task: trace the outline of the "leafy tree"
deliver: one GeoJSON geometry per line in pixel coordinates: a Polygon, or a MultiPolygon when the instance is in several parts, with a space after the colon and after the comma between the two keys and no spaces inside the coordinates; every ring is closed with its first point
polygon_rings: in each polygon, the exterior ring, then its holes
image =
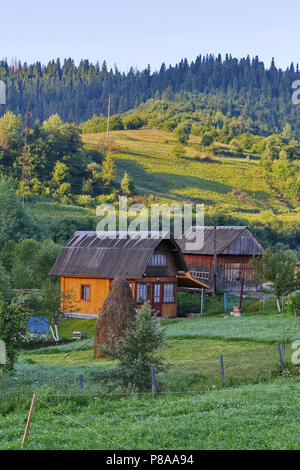
{"type": "Polygon", "coordinates": [[[30,289],[36,287],[35,278],[35,274],[32,266],[24,264],[20,262],[16,262],[13,266],[12,270],[11,271],[11,276],[12,284],[15,289],[30,289]]]}
{"type": "Polygon", "coordinates": [[[24,145],[24,137],[23,130],[24,132],[24,127],[21,116],[17,116],[10,111],[7,111],[0,119],[0,128],[4,132],[5,140],[8,149],[13,150],[19,150],[20,146],[24,145]]]}
{"type": "Polygon", "coordinates": [[[50,240],[45,240],[40,244],[40,249],[35,255],[32,261],[32,264],[34,269],[37,286],[39,286],[47,279],[49,272],[53,265],[59,253],[61,247],[57,244],[50,240]]]}
{"type": "Polygon", "coordinates": [[[289,296],[287,303],[288,308],[292,314],[300,315],[300,292],[292,292],[289,296]]]}
{"type": "Polygon", "coordinates": [[[68,312],[75,312],[78,307],[74,295],[71,291],[63,292],[61,291],[60,284],[52,281],[48,279],[43,282],[41,289],[41,293],[38,300],[37,308],[37,312],[41,315],[45,315],[49,321],[49,323],[53,326],[64,319],[64,309],[68,312]]]}
{"type": "Polygon", "coordinates": [[[204,133],[201,140],[201,145],[208,147],[209,146],[213,143],[214,139],[213,139],[212,135],[208,134],[209,133],[204,133]]]}
{"type": "Polygon", "coordinates": [[[8,302],[11,298],[11,293],[10,291],[11,287],[10,276],[2,265],[0,265],[0,303],[3,302],[8,302]]]}
{"type": "Polygon", "coordinates": [[[112,115],[110,119],[110,130],[114,131],[119,130],[123,130],[124,128],[123,120],[122,119],[120,115],[112,115]]]}
{"type": "Polygon", "coordinates": [[[186,144],[188,143],[190,130],[188,126],[182,123],[180,123],[174,130],[173,132],[174,134],[177,138],[178,142],[182,144],[186,144]]]}
{"type": "Polygon", "coordinates": [[[139,115],[135,114],[136,115],[131,115],[125,118],[123,121],[126,127],[126,129],[137,129],[141,128],[144,124],[144,121],[139,115]]]}
{"type": "Polygon", "coordinates": [[[27,211],[23,210],[21,199],[17,196],[12,182],[6,178],[2,178],[0,182],[0,247],[2,247],[7,240],[16,241],[26,237],[27,238],[31,236],[36,228],[32,217],[28,215],[27,211]]]}
{"type": "Polygon", "coordinates": [[[18,354],[16,347],[22,341],[22,337],[26,332],[26,328],[29,318],[29,309],[22,300],[18,300],[10,304],[4,302],[0,303],[0,339],[5,342],[6,352],[6,364],[1,366],[0,367],[5,372],[13,370],[18,354]]]}
{"type": "Polygon", "coordinates": [[[275,295],[279,301],[279,298],[289,294],[297,289],[299,282],[299,278],[296,273],[296,256],[291,250],[284,250],[274,251],[269,248],[265,250],[262,260],[260,260],[255,258],[250,261],[255,271],[257,280],[264,282],[270,282],[273,284],[275,295]]]}

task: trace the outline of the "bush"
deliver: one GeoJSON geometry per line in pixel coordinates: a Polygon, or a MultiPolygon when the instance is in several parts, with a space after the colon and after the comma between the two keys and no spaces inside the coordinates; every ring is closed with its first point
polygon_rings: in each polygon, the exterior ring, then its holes
{"type": "Polygon", "coordinates": [[[142,127],[144,125],[145,121],[138,115],[133,115],[126,117],[123,121],[125,125],[126,129],[138,129],[142,127]]]}

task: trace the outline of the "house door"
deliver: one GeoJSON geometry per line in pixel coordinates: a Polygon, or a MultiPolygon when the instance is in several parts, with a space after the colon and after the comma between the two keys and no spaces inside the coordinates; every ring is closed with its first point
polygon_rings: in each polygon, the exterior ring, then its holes
{"type": "Polygon", "coordinates": [[[154,283],[156,284],[153,284],[153,300],[152,305],[154,309],[158,311],[161,316],[162,306],[162,284],[158,283],[154,283]]]}

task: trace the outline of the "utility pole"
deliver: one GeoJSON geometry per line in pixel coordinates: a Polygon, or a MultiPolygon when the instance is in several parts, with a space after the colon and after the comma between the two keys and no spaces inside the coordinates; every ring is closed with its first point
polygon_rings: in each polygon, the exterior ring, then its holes
{"type": "Polygon", "coordinates": [[[108,107],[108,111],[107,126],[107,139],[109,136],[109,132],[110,118],[111,102],[111,94],[109,94],[108,107]]]}
{"type": "Polygon", "coordinates": [[[23,164],[22,173],[22,178],[23,200],[23,210],[25,206],[25,185],[29,178],[28,172],[29,158],[29,143],[30,127],[31,111],[30,107],[30,103],[28,103],[27,110],[25,116],[25,126],[24,135],[25,133],[24,144],[23,164]]]}
{"type": "Polygon", "coordinates": [[[217,292],[217,232],[216,217],[214,220],[214,261],[213,280],[213,290],[215,296],[217,292]]]}

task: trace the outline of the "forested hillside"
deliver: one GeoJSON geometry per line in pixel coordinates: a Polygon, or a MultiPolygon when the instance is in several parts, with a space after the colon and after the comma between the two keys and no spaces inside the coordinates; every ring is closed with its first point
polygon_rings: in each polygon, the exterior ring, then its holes
{"type": "Polygon", "coordinates": [[[111,93],[112,113],[124,113],[151,98],[167,100],[178,99],[191,101],[196,110],[207,109],[219,110],[228,117],[240,117],[248,121],[249,127],[256,133],[264,134],[282,131],[285,124],[290,123],[298,138],[300,130],[300,115],[299,106],[292,105],[291,96],[291,85],[294,80],[299,79],[299,68],[293,64],[285,71],[278,69],[273,61],[269,69],[256,57],[252,59],[248,57],[239,60],[226,54],[226,58],[210,56],[199,56],[190,63],[185,59],[173,66],[162,65],[159,71],[151,72],[150,67],[140,71],[131,68],[128,73],[121,72],[116,68],[108,71],[106,63],[95,65],[83,59],[77,67],[72,59],[65,60],[62,65],[59,60],[50,62],[45,66],[38,62],[32,65],[17,63],[11,66],[3,59],[0,63],[0,79],[7,84],[7,108],[17,114],[25,115],[27,103],[31,103],[33,118],[43,121],[49,118],[51,114],[58,113],[64,121],[79,123],[96,115],[106,114],[108,97],[111,93]]]}
{"type": "Polygon", "coordinates": [[[9,184],[8,201],[1,194],[3,209],[3,242],[7,239],[5,207],[15,204],[18,210],[12,218],[10,238],[16,243],[29,236],[40,242],[48,238],[61,244],[77,229],[91,230],[96,228],[95,208],[100,204],[108,202],[117,206],[119,195],[127,195],[130,202],[141,202],[148,205],[154,202],[204,203],[207,225],[216,217],[219,224],[248,224],[264,245],[299,249],[300,152],[299,107],[291,102],[291,82],[300,75],[293,65],[285,72],[277,69],[273,62],[269,70],[256,58],[237,60],[227,55],[225,59],[199,56],[191,65],[186,60],[175,66],[152,73],[149,68],[141,72],[131,70],[128,75],[83,61],[77,68],[71,59],[61,65],[58,60],[44,67],[40,64],[8,66],[5,61],[0,64],[0,76],[7,84],[7,106],[3,106],[0,118],[0,173],[4,187],[9,184]],[[33,112],[28,138],[28,151],[24,160],[25,114],[28,101],[33,112]],[[31,220],[24,228],[14,228],[25,195],[25,212],[31,220]],[[109,139],[106,134],[107,120],[105,113],[109,93],[112,97],[109,139]]]}

